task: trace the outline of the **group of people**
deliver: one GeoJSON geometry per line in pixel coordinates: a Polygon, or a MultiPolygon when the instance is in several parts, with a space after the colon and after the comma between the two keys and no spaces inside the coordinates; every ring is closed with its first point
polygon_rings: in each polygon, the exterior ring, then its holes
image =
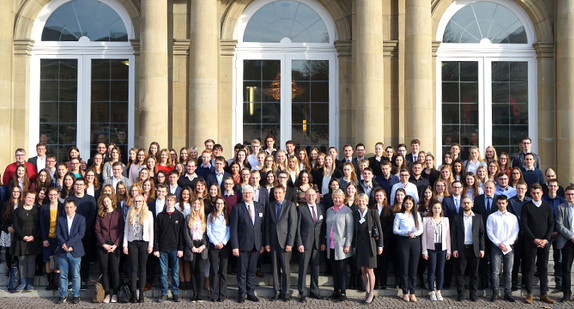
{"type": "Polygon", "coordinates": [[[376,296],[375,290],[398,286],[402,289],[404,301],[416,302],[417,283],[428,289],[431,301],[443,301],[441,290],[449,288],[454,276],[458,301],[464,298],[465,276],[469,276],[469,299],[476,302],[478,289],[492,288],[491,301],[498,300],[501,271],[504,278],[504,299],[514,302],[511,291],[519,289],[519,273],[527,295],[525,302],[532,303],[532,278],[535,272],[540,280],[540,300],[549,303],[555,302],[548,297],[548,259],[552,245],[557,288],[563,291],[562,301],[569,301],[571,296],[570,272],[574,254],[574,186],[563,188],[557,183],[555,170],[541,171],[540,157],[531,151],[532,141],[525,137],[517,154],[498,153],[494,147],[488,147],[483,159],[477,146],[463,149],[456,143],[443,155],[441,167],[436,168],[434,156],[421,150],[420,140],[411,140],[409,154],[405,143],[394,147],[376,143],[373,157],[367,158],[365,144],[345,145],[340,160],[337,148],[298,147],[293,141],[287,141],[283,150],[271,134],[262,142],[255,138],[249,145],[235,144],[232,159],[223,158],[223,146],[208,138],[201,153],[197,148],[166,149],[154,142],[146,149],[131,148],[124,163],[119,146],[100,143],[86,163],[77,148],[72,148],[61,164],[42,142],[35,147],[37,155],[27,159],[25,149],[15,150],[15,161],[5,168],[0,189],[2,229],[0,240],[8,267],[17,264],[21,279],[12,292],[34,291],[34,276],[45,271],[49,289],[60,291],[59,303],[67,302],[69,277],[72,283],[72,303],[79,303],[79,292],[87,287],[90,263],[98,260],[105,294],[104,302],[117,302],[123,275],[130,279],[131,302],[144,302],[144,291],[151,289],[158,267],[162,302],[168,299],[168,274],[170,269],[172,301],[179,302],[179,289],[191,289],[193,302],[201,301],[202,288],[208,289],[210,301],[223,302],[227,296],[227,273],[237,273],[238,302],[260,300],[255,294],[256,276],[265,276],[260,270],[263,263],[271,263],[274,293],[271,300],[289,301],[291,297],[290,266],[292,261],[299,264],[297,289],[301,303],[309,297],[321,299],[318,282],[321,265],[326,265],[332,275],[334,292],[328,298],[337,302],[346,300],[347,287],[365,291],[362,303],[370,305],[376,296]],[[397,281],[390,285],[387,279],[391,270],[397,281]],[[305,281],[309,269],[311,279],[308,293],[305,281]]]}

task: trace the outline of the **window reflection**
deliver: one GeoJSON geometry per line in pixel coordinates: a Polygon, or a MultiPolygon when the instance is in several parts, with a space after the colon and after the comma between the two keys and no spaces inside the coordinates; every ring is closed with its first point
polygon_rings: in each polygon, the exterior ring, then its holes
{"type": "Polygon", "coordinates": [[[119,15],[111,8],[102,2],[94,0],[73,0],[61,6],[50,16],[45,25],[42,35],[42,41],[77,41],[84,36],[90,38],[91,41],[128,41],[127,31],[119,15]]]}

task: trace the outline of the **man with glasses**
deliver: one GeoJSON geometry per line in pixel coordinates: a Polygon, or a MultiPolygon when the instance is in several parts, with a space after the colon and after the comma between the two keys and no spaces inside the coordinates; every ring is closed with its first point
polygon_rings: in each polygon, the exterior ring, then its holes
{"type": "Polygon", "coordinates": [[[443,210],[446,217],[448,217],[450,222],[454,222],[454,218],[462,212],[462,201],[463,195],[462,197],[463,185],[459,180],[455,180],[452,184],[453,193],[449,196],[444,198],[442,202],[443,206],[443,210]]]}
{"type": "Polygon", "coordinates": [[[46,152],[47,148],[45,143],[37,143],[36,148],[37,156],[29,158],[27,163],[30,163],[35,166],[37,172],[38,172],[46,167],[46,152]]]}
{"type": "Polygon", "coordinates": [[[406,194],[412,196],[415,201],[416,205],[419,201],[419,196],[418,191],[416,185],[410,182],[410,174],[407,168],[402,168],[399,173],[399,178],[400,182],[392,186],[390,200],[391,204],[394,200],[396,191],[400,188],[402,188],[405,190],[406,194]]]}
{"type": "MultiPolygon", "coordinates": [[[[547,183],[542,185],[543,191],[543,196],[549,195],[548,194],[548,186],[547,184],[553,179],[557,179],[557,177],[556,172],[551,168],[547,168],[545,172],[545,182],[547,183]]],[[[558,185],[557,195],[563,198],[565,198],[565,193],[564,189],[565,188],[560,185],[558,185]]]]}
{"type": "Polygon", "coordinates": [[[187,186],[191,188],[195,188],[195,185],[197,182],[201,177],[196,174],[195,172],[197,167],[197,163],[193,160],[189,160],[186,162],[185,169],[185,174],[179,177],[178,182],[178,186],[182,188],[186,187],[187,186]]]}
{"type": "Polygon", "coordinates": [[[532,144],[532,140],[528,137],[524,137],[526,138],[523,138],[520,145],[521,149],[521,151],[513,156],[512,161],[512,167],[518,167],[522,168],[524,166],[525,162],[525,155],[529,153],[533,154],[534,160],[534,167],[537,168],[541,168],[541,164],[540,157],[536,154],[531,152],[532,144]]]}
{"type": "Polygon", "coordinates": [[[566,202],[558,206],[555,219],[556,225],[556,229],[558,233],[556,240],[556,246],[562,253],[562,271],[563,275],[562,280],[562,288],[563,296],[560,300],[562,303],[570,300],[572,294],[571,287],[571,273],[572,263],[574,259],[574,186],[571,185],[566,188],[566,202]]]}
{"type": "Polygon", "coordinates": [[[47,153],[46,164],[46,169],[48,172],[52,181],[52,185],[56,186],[56,176],[55,178],[56,172],[57,159],[55,155],[56,154],[50,153],[48,155],[47,153]]]}
{"type": "Polygon", "coordinates": [[[3,184],[7,185],[14,175],[18,165],[23,164],[27,167],[28,172],[28,176],[30,180],[30,183],[34,183],[36,176],[36,169],[34,165],[26,161],[26,151],[22,148],[18,148],[15,152],[15,159],[16,161],[8,165],[5,169],[2,180],[3,184]]]}
{"type": "Polygon", "coordinates": [[[516,189],[510,186],[509,185],[509,179],[508,175],[504,172],[502,172],[497,175],[498,184],[496,187],[495,196],[502,195],[506,195],[508,199],[510,199],[515,196],[516,196],[516,189]]]}
{"type": "MultiPolygon", "coordinates": [[[[278,179],[278,184],[282,186],[286,189],[285,200],[290,201],[296,204],[297,204],[296,193],[295,189],[291,187],[290,188],[287,184],[289,178],[289,174],[285,171],[280,171],[277,177],[278,179]]],[[[270,202],[274,202],[275,201],[275,197],[274,192],[275,188],[272,188],[269,195],[270,202]]]]}
{"type": "Polygon", "coordinates": [[[96,153],[98,153],[102,155],[103,161],[104,163],[110,161],[110,157],[106,155],[107,147],[105,143],[98,143],[96,149],[96,151],[87,162],[87,166],[93,166],[93,159],[96,153]]]}

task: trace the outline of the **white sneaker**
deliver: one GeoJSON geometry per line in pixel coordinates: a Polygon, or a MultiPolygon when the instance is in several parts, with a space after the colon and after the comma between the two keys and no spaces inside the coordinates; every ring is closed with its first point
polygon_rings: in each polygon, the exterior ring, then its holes
{"type": "Polygon", "coordinates": [[[433,301],[437,301],[436,293],[433,291],[432,290],[429,294],[430,296],[430,300],[433,301]]]}
{"type": "Polygon", "coordinates": [[[118,301],[117,296],[117,295],[114,294],[111,298],[111,303],[117,303],[117,299],[118,301]]]}
{"type": "Polygon", "coordinates": [[[110,295],[108,295],[110,294],[106,295],[103,301],[103,303],[109,303],[110,301],[110,295]]]}
{"type": "Polygon", "coordinates": [[[443,301],[443,298],[441,294],[441,291],[436,291],[436,299],[439,301],[443,301]]]}

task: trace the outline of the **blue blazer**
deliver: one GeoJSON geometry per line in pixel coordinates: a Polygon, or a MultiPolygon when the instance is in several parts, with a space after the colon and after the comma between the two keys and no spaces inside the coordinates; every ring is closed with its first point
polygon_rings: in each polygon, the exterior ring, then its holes
{"type": "Polygon", "coordinates": [[[238,249],[241,251],[251,251],[255,250],[260,251],[263,245],[264,219],[265,214],[263,205],[257,202],[253,202],[254,206],[255,223],[252,221],[244,201],[235,205],[232,209],[230,216],[230,233],[231,249],[238,249]]]}
{"type": "Polygon", "coordinates": [[[498,207],[494,198],[492,198],[491,202],[490,211],[487,211],[486,207],[485,198],[485,194],[481,194],[483,195],[476,196],[474,200],[473,212],[474,212],[481,215],[483,219],[485,226],[489,215],[497,211],[498,211],[498,207]]]}
{"type": "Polygon", "coordinates": [[[453,196],[449,196],[445,198],[444,198],[442,202],[444,215],[449,218],[449,221],[453,222],[455,216],[461,213],[462,213],[462,200],[464,197],[462,194],[459,203],[459,210],[457,214],[454,198],[453,196]]]}
{"type": "Polygon", "coordinates": [[[84,256],[85,254],[82,242],[82,240],[85,234],[86,226],[85,218],[77,213],[76,213],[74,217],[72,225],[69,234],[68,231],[68,219],[67,215],[62,216],[57,218],[56,231],[56,237],[58,244],[58,248],[56,251],[58,257],[65,257],[67,252],[66,252],[60,247],[65,243],[67,247],[71,247],[74,249],[71,252],[72,256],[76,258],[84,256]]]}
{"type": "MultiPolygon", "coordinates": [[[[148,210],[151,211],[155,222],[156,214],[156,199],[148,203],[148,210]]],[[[158,212],[158,214],[162,212],[163,210],[162,208],[162,210],[158,212]]],[[[165,204],[164,207],[165,209],[165,204]]]]}
{"type": "MultiPolygon", "coordinates": [[[[216,174],[215,176],[215,171],[213,171],[206,175],[206,182],[207,186],[206,191],[207,189],[208,191],[212,184],[218,184],[216,174]]],[[[223,174],[222,182],[220,186],[220,187],[223,193],[224,190],[223,181],[227,178],[233,176],[229,173],[224,171],[223,174]]]]}

